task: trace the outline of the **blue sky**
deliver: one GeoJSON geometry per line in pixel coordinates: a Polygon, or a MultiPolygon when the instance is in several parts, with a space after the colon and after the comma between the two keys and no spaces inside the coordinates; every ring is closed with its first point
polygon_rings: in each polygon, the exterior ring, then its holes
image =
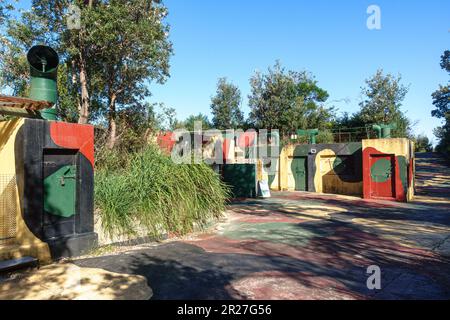
{"type": "MultiPolygon", "coordinates": [[[[302,0],[164,0],[169,10],[168,22],[171,26],[170,38],[174,46],[174,55],[171,60],[171,78],[163,85],[151,84],[152,102],[161,102],[176,109],[179,120],[200,112],[210,115],[210,98],[215,93],[217,79],[224,76],[240,87],[243,97],[243,109],[248,114],[247,97],[250,91],[249,79],[256,70],[264,71],[278,59],[287,68],[295,70],[307,70],[313,73],[321,86],[330,93],[329,104],[337,106],[340,112],[346,111],[351,113],[357,110],[361,99],[360,89],[365,79],[373,75],[378,68],[383,68],[385,72],[402,75],[404,85],[411,85],[402,108],[412,120],[419,123],[414,127],[415,133],[424,133],[434,140],[432,129],[440,124],[439,120],[431,117],[432,104],[431,93],[437,89],[439,84],[447,84],[449,76],[439,66],[440,57],[444,50],[450,49],[450,0],[390,0],[386,1],[344,0],[337,1],[327,0],[306,1],[302,0]],[[381,30],[369,30],[366,25],[368,15],[366,11],[370,4],[378,5],[381,10],[381,30]]],[[[19,7],[30,8],[28,0],[19,2],[19,7]]]]}
{"type": "Polygon", "coordinates": [[[179,118],[183,119],[192,114],[200,112],[210,115],[210,99],[215,91],[217,79],[224,76],[240,87],[244,98],[243,109],[248,114],[247,97],[250,91],[249,79],[255,70],[264,71],[278,59],[289,69],[312,71],[320,85],[330,93],[330,104],[334,104],[342,111],[355,112],[358,108],[358,104],[361,99],[360,89],[366,78],[374,74],[378,67],[388,72],[402,75],[404,84],[411,85],[402,108],[412,120],[419,121],[415,128],[416,133],[424,133],[433,139],[432,130],[441,123],[430,115],[432,107],[431,93],[441,84],[447,84],[448,76],[439,66],[440,57],[445,49],[450,49],[450,1],[384,1],[278,0],[221,0],[165,0],[169,12],[168,21],[171,26],[170,38],[174,45],[174,55],[171,62],[171,78],[162,86],[152,84],[153,102],[162,102],[176,109],[179,118]],[[366,27],[367,7],[376,3],[381,9],[381,30],[370,30],[366,27]],[[349,98],[349,103],[341,101],[349,98]]]}

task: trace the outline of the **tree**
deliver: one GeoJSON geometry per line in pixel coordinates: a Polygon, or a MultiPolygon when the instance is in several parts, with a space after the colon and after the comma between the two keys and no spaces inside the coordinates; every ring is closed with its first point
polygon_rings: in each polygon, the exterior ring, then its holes
{"type": "Polygon", "coordinates": [[[32,0],[30,10],[23,12],[19,18],[9,19],[6,34],[8,46],[4,53],[6,64],[2,68],[3,78],[6,74],[7,84],[11,86],[16,94],[25,95],[28,89],[28,66],[26,62],[26,51],[34,44],[46,44],[52,46],[59,54],[61,63],[66,65],[65,71],[68,81],[58,81],[73,87],[67,90],[73,92],[78,113],[77,117],[79,123],[87,123],[89,119],[91,101],[90,94],[91,77],[90,79],[87,71],[91,69],[89,62],[94,61],[93,56],[96,48],[95,44],[87,42],[87,36],[86,21],[97,2],[93,0],[85,1],[77,0],[73,1],[65,0],[32,0]],[[71,4],[77,5],[81,12],[81,28],[73,31],[68,28],[67,18],[68,10],[71,4]]]}
{"type": "MultiPolygon", "coordinates": [[[[445,86],[440,85],[438,90],[432,94],[433,104],[436,109],[432,110],[432,116],[444,120],[443,126],[436,128],[434,132],[435,135],[440,141],[436,149],[442,152],[450,153],[450,82],[445,86]]],[[[450,74],[450,51],[447,49],[441,57],[441,68],[445,70],[450,74]]]]}
{"type": "Polygon", "coordinates": [[[408,87],[401,84],[401,75],[396,77],[390,74],[383,75],[383,70],[380,69],[370,78],[366,80],[366,86],[361,89],[363,100],[360,104],[360,111],[355,114],[355,122],[359,122],[363,125],[374,124],[388,124],[395,123],[397,127],[394,131],[394,135],[398,137],[406,137],[410,136],[411,124],[405,113],[401,109],[402,103],[408,91],[408,87]]]}
{"type": "Polygon", "coordinates": [[[194,131],[194,128],[195,122],[201,122],[202,128],[202,130],[207,130],[212,128],[212,125],[207,116],[202,114],[203,113],[198,113],[200,114],[190,116],[183,122],[177,127],[179,127],[183,128],[189,131],[194,131]]]}
{"type": "Polygon", "coordinates": [[[6,18],[8,14],[7,12],[8,10],[8,5],[5,0],[0,0],[0,26],[3,25],[4,21],[6,18]]]}
{"type": "Polygon", "coordinates": [[[415,151],[418,152],[431,152],[433,149],[433,147],[429,140],[427,136],[423,134],[419,134],[414,140],[415,140],[415,151]]]}
{"type": "Polygon", "coordinates": [[[158,124],[158,126],[159,130],[168,131],[174,130],[180,126],[180,122],[177,118],[176,111],[174,108],[165,106],[165,104],[160,102],[159,106],[161,110],[161,112],[157,114],[158,124]]]}
{"type": "Polygon", "coordinates": [[[2,26],[4,22],[9,16],[9,11],[13,10],[15,8],[9,3],[8,3],[4,0],[0,0],[0,26],[2,26]]]}
{"type": "Polygon", "coordinates": [[[325,107],[324,103],[328,98],[328,93],[317,85],[317,82],[309,72],[286,71],[278,61],[274,67],[268,69],[266,75],[257,71],[250,81],[251,87],[251,93],[249,96],[249,104],[251,109],[250,116],[250,120],[256,128],[272,129],[276,129],[280,130],[281,137],[286,137],[297,129],[303,129],[314,128],[325,129],[331,127],[331,120],[333,116],[333,109],[325,107]]]}
{"type": "MultiPolygon", "coordinates": [[[[81,30],[68,30],[66,20],[66,14],[71,1],[45,0],[32,0],[32,10],[25,11],[18,17],[8,19],[3,37],[4,45],[0,53],[2,64],[0,68],[2,84],[11,87],[14,94],[24,96],[28,95],[29,75],[29,69],[26,59],[26,53],[33,44],[46,44],[51,46],[59,53],[61,65],[67,64],[59,70],[58,85],[63,85],[68,87],[57,87],[60,92],[69,91],[75,94],[73,103],[77,109],[76,120],[82,123],[88,123],[90,107],[89,86],[87,75],[87,58],[85,53],[76,46],[83,41],[84,28],[85,24],[81,24],[81,30]],[[68,79],[63,79],[64,75],[68,79]]],[[[81,7],[83,20],[87,15],[86,8],[93,5],[93,1],[86,2],[77,1],[73,2],[81,7]]],[[[67,96],[64,97],[63,109],[67,107],[67,96]]],[[[61,110],[60,114],[65,120],[66,110],[61,110]]]]}
{"type": "MultiPolygon", "coordinates": [[[[57,110],[58,118],[66,122],[70,122],[74,123],[78,122],[79,116],[78,99],[78,95],[76,83],[71,79],[70,67],[67,66],[67,63],[63,63],[58,66],[57,85],[58,95],[57,110]]],[[[90,109],[94,109],[94,113],[98,108],[98,107],[90,109]]]]}
{"type": "MultiPolygon", "coordinates": [[[[439,118],[445,118],[449,111],[450,103],[450,84],[444,86],[440,85],[438,90],[433,93],[432,95],[433,101],[433,105],[437,108],[432,111],[432,116],[439,118]]],[[[441,57],[441,68],[445,70],[450,74],[450,51],[447,49],[441,57]]]]}
{"type": "Polygon", "coordinates": [[[132,108],[150,94],[148,84],[151,80],[162,84],[169,75],[169,58],[172,52],[171,44],[167,41],[168,27],[161,22],[167,14],[166,8],[158,4],[159,2],[151,2],[144,0],[134,0],[130,6],[128,1],[110,1],[109,5],[98,5],[92,15],[90,23],[95,26],[96,32],[92,37],[98,46],[102,48],[102,54],[96,58],[96,72],[99,77],[101,86],[104,90],[103,96],[106,100],[110,137],[107,145],[112,148],[117,140],[116,117],[118,109],[132,108]]]}
{"type": "Polygon", "coordinates": [[[12,18],[8,15],[3,14],[4,24],[4,29],[0,29],[2,33],[0,39],[1,39],[0,54],[0,84],[2,88],[7,87],[12,90],[13,95],[27,96],[29,92],[29,66],[27,62],[26,55],[29,48],[35,43],[43,42],[44,35],[48,30],[35,15],[29,12],[24,12],[20,20],[12,18]]]}
{"type": "Polygon", "coordinates": [[[140,108],[140,103],[151,94],[147,86],[154,80],[161,83],[169,76],[169,58],[173,52],[168,36],[169,27],[164,21],[168,11],[160,0],[110,0],[106,1],[32,0],[32,9],[26,12],[17,21],[9,18],[6,36],[9,45],[7,50],[3,50],[2,58],[7,57],[1,68],[3,80],[13,87],[15,92],[25,92],[27,88],[28,70],[25,58],[26,52],[32,44],[45,43],[55,48],[59,54],[65,79],[58,79],[58,83],[65,85],[67,90],[61,90],[64,101],[60,115],[64,117],[69,113],[73,119],[73,105],[76,105],[78,122],[85,123],[96,118],[107,118],[110,134],[108,145],[112,148],[116,142],[117,130],[116,117],[119,110],[126,108],[140,108]],[[66,20],[69,6],[72,2],[80,8],[81,23],[79,29],[70,29],[66,20]]]}
{"type": "Polygon", "coordinates": [[[235,129],[242,127],[244,120],[243,113],[240,108],[241,102],[241,93],[238,87],[231,83],[227,82],[226,78],[219,78],[217,85],[217,90],[215,96],[211,98],[211,108],[213,116],[212,123],[215,128],[220,130],[235,129]]]}

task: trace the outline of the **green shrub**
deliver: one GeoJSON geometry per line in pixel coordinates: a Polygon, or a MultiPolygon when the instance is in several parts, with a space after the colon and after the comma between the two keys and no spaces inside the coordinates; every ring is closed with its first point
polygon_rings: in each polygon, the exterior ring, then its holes
{"type": "Polygon", "coordinates": [[[229,195],[229,189],[221,180],[219,176],[208,166],[204,164],[175,164],[168,155],[163,154],[157,146],[150,145],[141,151],[126,155],[120,154],[116,151],[101,151],[102,162],[97,164],[95,179],[95,198],[96,206],[101,216],[102,226],[110,236],[121,235],[136,235],[136,227],[144,228],[149,236],[157,237],[161,236],[163,231],[181,235],[192,231],[195,223],[202,227],[212,218],[219,218],[225,208],[225,203],[229,195]]]}
{"type": "Polygon", "coordinates": [[[332,132],[328,130],[321,130],[317,136],[316,139],[316,143],[320,144],[323,143],[334,143],[334,137],[332,132]]]}

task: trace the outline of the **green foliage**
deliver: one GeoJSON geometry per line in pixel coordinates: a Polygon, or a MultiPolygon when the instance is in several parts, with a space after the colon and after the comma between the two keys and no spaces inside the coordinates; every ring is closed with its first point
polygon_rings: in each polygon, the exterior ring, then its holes
{"type": "Polygon", "coordinates": [[[434,117],[441,118],[445,118],[446,114],[449,112],[450,104],[450,85],[444,86],[440,85],[438,90],[436,91],[432,94],[433,102],[433,103],[436,108],[437,109],[432,110],[432,116],[434,117]]]}
{"type": "Polygon", "coordinates": [[[391,133],[393,137],[404,137],[413,138],[411,131],[412,123],[401,109],[403,99],[408,91],[408,87],[401,84],[401,76],[396,77],[390,74],[383,74],[383,70],[377,70],[376,74],[370,78],[366,80],[366,86],[361,89],[363,100],[360,104],[360,110],[352,115],[345,112],[333,122],[333,127],[334,131],[341,131],[346,133],[351,133],[354,138],[358,140],[370,137],[374,137],[374,133],[371,128],[373,124],[395,124],[396,128],[391,133]]]}
{"type": "Polygon", "coordinates": [[[14,7],[10,4],[5,1],[7,0],[0,0],[0,90],[6,84],[3,78],[3,68],[5,64],[6,53],[9,45],[7,37],[4,35],[5,31],[5,25],[9,18],[10,14],[10,10],[14,10],[14,7]]]}
{"type": "Polygon", "coordinates": [[[371,124],[364,124],[358,116],[358,112],[352,115],[344,111],[341,116],[337,117],[333,123],[333,131],[336,135],[336,142],[345,141],[351,141],[358,142],[362,140],[362,139],[375,138],[376,134],[371,128],[371,124]]]}
{"type": "Polygon", "coordinates": [[[169,75],[169,58],[172,52],[172,45],[167,39],[170,28],[162,22],[167,14],[167,9],[158,1],[139,0],[131,1],[115,0],[105,4],[99,3],[89,12],[84,21],[87,30],[86,41],[96,47],[95,56],[88,56],[91,61],[90,74],[94,73],[96,81],[95,90],[98,90],[103,103],[103,112],[108,114],[109,121],[115,121],[119,110],[134,109],[139,109],[141,101],[150,96],[149,81],[164,83],[169,75]]]}
{"type": "MultiPolygon", "coordinates": [[[[445,120],[443,125],[435,129],[434,133],[437,138],[440,139],[437,149],[438,151],[443,153],[450,154],[450,85],[444,86],[440,85],[438,90],[432,94],[433,104],[436,109],[432,110],[432,116],[445,120]]],[[[441,67],[449,73],[450,73],[450,51],[447,49],[441,57],[441,67]]]]}
{"type": "Polygon", "coordinates": [[[10,88],[14,95],[27,96],[29,91],[29,66],[26,59],[26,54],[28,50],[33,44],[42,42],[43,36],[47,30],[40,20],[36,16],[29,12],[24,12],[20,20],[15,19],[10,16],[4,16],[5,21],[3,26],[0,30],[1,34],[0,37],[1,41],[0,52],[0,87],[4,88],[6,86],[10,88]]]}
{"type": "Polygon", "coordinates": [[[8,10],[6,1],[2,0],[0,0],[0,25],[2,25],[4,20],[7,16],[7,12],[8,10]]]}
{"type": "Polygon", "coordinates": [[[436,147],[436,151],[444,154],[450,157],[450,114],[446,119],[444,125],[436,128],[435,129],[433,133],[439,139],[439,143],[436,147]]]}
{"type": "Polygon", "coordinates": [[[433,147],[427,136],[423,134],[419,134],[418,136],[414,138],[415,146],[415,151],[418,152],[431,152],[433,149],[433,147]]]}
{"type": "Polygon", "coordinates": [[[404,112],[401,109],[402,103],[408,91],[408,87],[401,84],[401,76],[394,76],[390,74],[384,74],[382,70],[377,70],[376,74],[370,78],[366,80],[366,86],[362,88],[361,92],[364,100],[360,103],[360,111],[354,115],[352,122],[361,126],[372,124],[390,124],[394,123],[398,126],[393,132],[393,137],[410,137],[411,123],[404,112]]]}
{"type": "Polygon", "coordinates": [[[96,142],[96,147],[100,152],[96,153],[96,157],[107,155],[99,160],[100,165],[103,161],[109,161],[110,157],[115,158],[117,157],[110,154],[124,154],[125,157],[131,152],[136,152],[140,151],[161,131],[172,130],[176,121],[174,109],[166,107],[164,104],[148,103],[143,103],[135,106],[134,108],[128,108],[118,111],[116,115],[117,133],[117,141],[111,153],[105,151],[103,148],[107,143],[109,139],[109,133],[105,128],[107,125],[106,121],[100,122],[97,127],[95,140],[96,142]]]}
{"type": "Polygon", "coordinates": [[[157,146],[149,145],[140,152],[125,154],[107,150],[100,151],[102,159],[97,166],[95,176],[95,197],[98,210],[101,216],[104,230],[111,235],[136,235],[136,226],[144,227],[149,236],[160,237],[163,231],[181,235],[193,231],[194,223],[203,226],[211,219],[219,217],[224,210],[226,200],[229,196],[229,188],[222,183],[220,178],[211,168],[204,164],[194,165],[178,165],[173,162],[170,157],[162,153],[157,146]]]}
{"type": "Polygon", "coordinates": [[[328,98],[328,93],[317,85],[317,82],[311,74],[307,72],[286,71],[278,61],[274,67],[268,69],[268,73],[264,74],[258,72],[250,79],[251,89],[251,93],[249,97],[249,105],[251,109],[250,120],[256,128],[273,129],[279,129],[282,138],[287,136],[298,129],[316,128],[323,129],[330,127],[334,109],[325,107],[324,103],[328,98]]]}
{"type": "Polygon", "coordinates": [[[194,128],[195,122],[201,122],[202,128],[202,130],[207,130],[212,128],[212,125],[207,116],[201,113],[198,114],[189,116],[185,121],[181,122],[180,122],[175,125],[176,129],[180,129],[182,128],[189,131],[194,131],[194,128]]]}
{"type": "Polygon", "coordinates": [[[240,89],[231,83],[227,82],[226,78],[219,78],[217,85],[217,90],[215,96],[211,100],[211,106],[210,106],[213,116],[212,123],[215,129],[223,130],[243,128],[242,127],[244,120],[244,115],[240,108],[241,102],[242,101],[240,89]]]}
{"type": "Polygon", "coordinates": [[[57,86],[58,92],[58,104],[57,110],[59,119],[66,122],[71,122],[75,123],[78,122],[78,116],[79,118],[78,110],[79,102],[77,93],[76,88],[71,81],[70,76],[70,69],[66,63],[62,63],[58,68],[57,86]]]}
{"type": "Polygon", "coordinates": [[[321,143],[334,143],[334,138],[333,133],[329,130],[320,130],[316,138],[316,143],[320,144],[321,143]]]}
{"type": "Polygon", "coordinates": [[[129,1],[123,0],[93,1],[69,0],[32,0],[31,8],[14,17],[2,15],[3,1],[0,1],[0,19],[6,19],[5,28],[0,28],[0,85],[11,87],[15,95],[26,96],[28,91],[29,70],[25,54],[32,45],[44,43],[56,49],[60,57],[61,65],[58,80],[59,102],[59,116],[66,121],[107,121],[110,129],[112,121],[120,121],[118,112],[125,109],[134,109],[133,113],[142,108],[141,101],[150,96],[149,85],[153,81],[163,83],[169,75],[169,59],[172,53],[172,45],[168,39],[169,27],[165,21],[167,10],[162,1],[138,0],[129,1]],[[68,29],[67,12],[70,4],[76,4],[81,9],[81,29],[68,29]]]}

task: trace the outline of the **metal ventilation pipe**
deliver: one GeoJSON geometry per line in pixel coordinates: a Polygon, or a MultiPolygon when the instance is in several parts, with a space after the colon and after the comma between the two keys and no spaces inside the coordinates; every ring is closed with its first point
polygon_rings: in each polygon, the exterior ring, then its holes
{"type": "Polygon", "coordinates": [[[27,59],[30,66],[31,83],[30,86],[30,98],[34,100],[51,102],[54,106],[51,108],[42,110],[41,115],[44,119],[51,120],[56,120],[56,109],[55,105],[57,101],[57,70],[59,61],[58,53],[50,47],[42,45],[35,45],[27,52],[27,59]]]}

